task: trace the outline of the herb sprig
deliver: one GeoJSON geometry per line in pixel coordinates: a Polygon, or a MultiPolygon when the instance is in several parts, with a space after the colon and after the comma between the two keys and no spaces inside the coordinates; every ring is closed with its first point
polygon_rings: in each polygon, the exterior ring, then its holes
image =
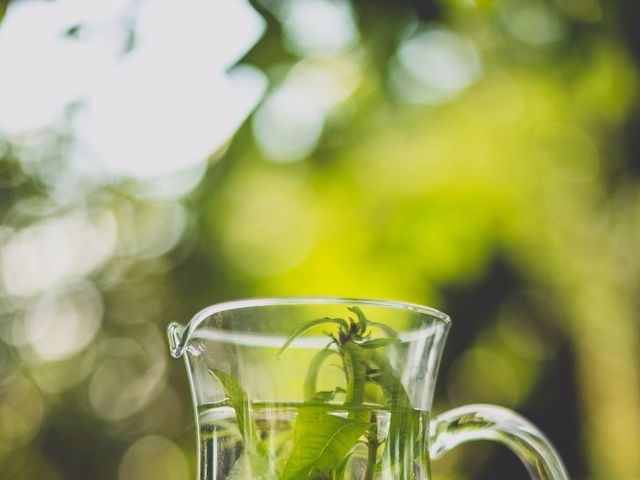
{"type": "MultiPolygon", "coordinates": [[[[399,342],[396,332],[384,324],[369,320],[358,306],[352,306],[347,309],[354,315],[346,319],[325,317],[301,324],[292,331],[278,353],[278,358],[282,356],[296,339],[313,329],[324,326],[333,329],[325,334],[330,338],[325,348],[317,352],[310,362],[303,385],[303,404],[299,410],[293,430],[293,445],[279,472],[274,476],[265,475],[258,477],[281,480],[344,480],[349,462],[358,443],[364,443],[366,447],[366,463],[362,480],[372,480],[379,466],[379,451],[384,444],[383,456],[396,479],[412,479],[414,466],[406,461],[405,448],[415,443],[420,430],[419,417],[411,407],[410,399],[384,350],[399,342]],[[326,361],[333,356],[340,358],[347,388],[336,386],[333,390],[317,391],[317,382],[319,373],[326,361]],[[365,402],[368,393],[373,388],[381,392],[390,411],[388,432],[384,440],[379,438],[377,414],[365,402]],[[346,417],[330,413],[324,405],[333,405],[337,396],[343,396],[342,407],[348,412],[346,417]],[[374,332],[383,334],[374,338],[374,332]]],[[[222,386],[228,398],[229,405],[235,410],[238,427],[245,446],[241,465],[252,467],[254,477],[261,472],[266,474],[268,447],[256,436],[256,427],[251,417],[249,397],[233,377],[218,370],[210,370],[222,386]]]]}

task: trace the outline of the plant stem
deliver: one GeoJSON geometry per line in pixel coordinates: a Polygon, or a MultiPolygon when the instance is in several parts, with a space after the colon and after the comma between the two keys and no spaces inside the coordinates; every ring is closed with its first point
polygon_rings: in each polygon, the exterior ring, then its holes
{"type": "Polygon", "coordinates": [[[377,417],[375,412],[371,412],[371,425],[368,431],[367,436],[368,453],[367,458],[367,466],[363,480],[373,480],[375,471],[377,451],[379,445],[378,438],[378,434],[377,417]]]}
{"type": "Polygon", "coordinates": [[[347,376],[347,387],[345,395],[345,404],[356,408],[348,413],[348,418],[353,420],[367,422],[369,421],[368,412],[362,410],[358,408],[364,402],[367,364],[365,359],[360,351],[360,347],[350,340],[341,345],[344,356],[344,364],[347,376]]]}

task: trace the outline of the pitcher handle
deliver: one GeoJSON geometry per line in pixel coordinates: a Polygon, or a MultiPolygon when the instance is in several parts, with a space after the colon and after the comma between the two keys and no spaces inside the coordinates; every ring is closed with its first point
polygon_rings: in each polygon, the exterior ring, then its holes
{"type": "Polygon", "coordinates": [[[559,455],[546,437],[531,423],[511,410],[491,405],[468,405],[451,410],[440,415],[431,421],[430,430],[430,458],[437,459],[457,446],[474,440],[493,440],[506,446],[516,454],[524,464],[533,480],[569,480],[569,476],[559,455]]]}

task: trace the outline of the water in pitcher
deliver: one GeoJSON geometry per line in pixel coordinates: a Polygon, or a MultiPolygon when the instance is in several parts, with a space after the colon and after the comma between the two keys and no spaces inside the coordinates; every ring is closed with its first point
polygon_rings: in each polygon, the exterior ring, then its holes
{"type": "Polygon", "coordinates": [[[416,480],[430,479],[427,449],[428,413],[411,409],[391,410],[370,405],[361,405],[354,409],[343,405],[253,402],[242,415],[252,417],[244,420],[244,427],[239,424],[237,411],[226,403],[201,406],[199,410],[200,438],[200,480],[416,480]],[[248,421],[252,422],[250,428],[246,427],[248,421]],[[247,441],[249,435],[256,437],[247,441]]]}

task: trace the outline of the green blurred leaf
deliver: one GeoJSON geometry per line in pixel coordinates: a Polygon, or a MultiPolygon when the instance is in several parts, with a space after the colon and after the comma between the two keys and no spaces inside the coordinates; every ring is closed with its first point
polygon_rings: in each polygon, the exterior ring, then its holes
{"type": "Polygon", "coordinates": [[[10,0],[0,0],[0,24],[3,19],[5,14],[10,0]]]}

